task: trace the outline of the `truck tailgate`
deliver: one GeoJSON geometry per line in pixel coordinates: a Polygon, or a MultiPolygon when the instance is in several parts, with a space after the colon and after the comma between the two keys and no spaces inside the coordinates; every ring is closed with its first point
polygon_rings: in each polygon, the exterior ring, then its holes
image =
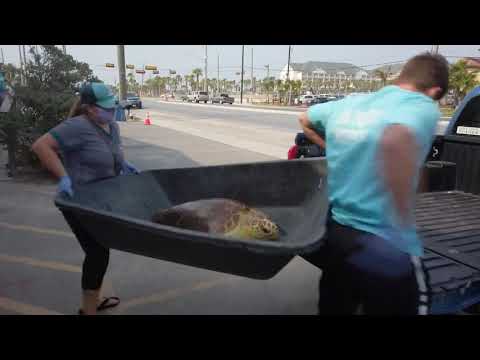
{"type": "Polygon", "coordinates": [[[429,282],[433,292],[432,313],[448,313],[460,310],[480,301],[480,196],[457,191],[437,192],[420,194],[417,201],[416,214],[418,231],[424,242],[425,251],[424,262],[429,278],[429,282]]]}

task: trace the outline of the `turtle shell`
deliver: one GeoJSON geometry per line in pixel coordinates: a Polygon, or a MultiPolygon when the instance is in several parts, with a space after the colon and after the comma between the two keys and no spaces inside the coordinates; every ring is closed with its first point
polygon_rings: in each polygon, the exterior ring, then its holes
{"type": "Polygon", "coordinates": [[[238,238],[249,239],[277,240],[279,231],[275,223],[264,213],[256,209],[251,208],[244,204],[235,200],[219,198],[205,199],[184,203],[170,208],[157,211],[152,218],[153,222],[165,225],[186,229],[205,232],[238,238]]]}

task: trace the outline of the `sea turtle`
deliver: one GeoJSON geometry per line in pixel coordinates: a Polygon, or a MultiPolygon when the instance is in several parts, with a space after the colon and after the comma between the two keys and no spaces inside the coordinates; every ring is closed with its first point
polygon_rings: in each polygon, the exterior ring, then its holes
{"type": "Polygon", "coordinates": [[[279,236],[279,228],[266,214],[258,210],[251,208],[240,202],[233,200],[221,198],[215,198],[211,199],[204,199],[185,203],[169,208],[160,210],[155,213],[152,218],[153,222],[161,224],[192,230],[205,232],[222,235],[233,238],[248,239],[271,240],[277,240],[279,236]]]}

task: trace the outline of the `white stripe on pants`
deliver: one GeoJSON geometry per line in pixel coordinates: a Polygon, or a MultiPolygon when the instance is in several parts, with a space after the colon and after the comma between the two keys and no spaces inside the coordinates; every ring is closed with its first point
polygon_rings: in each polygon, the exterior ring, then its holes
{"type": "Polygon", "coordinates": [[[418,286],[419,292],[419,300],[418,315],[428,315],[428,306],[423,303],[428,303],[428,288],[426,282],[425,275],[422,266],[420,258],[416,256],[411,256],[411,260],[414,267],[415,274],[418,286]]]}

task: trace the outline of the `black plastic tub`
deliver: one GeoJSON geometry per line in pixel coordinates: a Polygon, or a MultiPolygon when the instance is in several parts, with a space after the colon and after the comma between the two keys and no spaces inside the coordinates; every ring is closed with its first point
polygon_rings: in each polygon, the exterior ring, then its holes
{"type": "Polygon", "coordinates": [[[310,253],[318,249],[322,244],[328,207],[326,180],[326,163],[324,159],[304,159],[217,166],[154,170],[135,175],[122,176],[82,186],[77,189],[73,198],[58,196],[55,200],[56,206],[63,211],[69,211],[82,222],[88,232],[100,243],[109,248],[201,268],[257,279],[269,279],[279,272],[294,256],[310,253]],[[155,211],[193,200],[219,197],[238,200],[267,213],[281,228],[281,238],[275,242],[254,240],[240,240],[151,223],[150,218],[155,211]]]}

